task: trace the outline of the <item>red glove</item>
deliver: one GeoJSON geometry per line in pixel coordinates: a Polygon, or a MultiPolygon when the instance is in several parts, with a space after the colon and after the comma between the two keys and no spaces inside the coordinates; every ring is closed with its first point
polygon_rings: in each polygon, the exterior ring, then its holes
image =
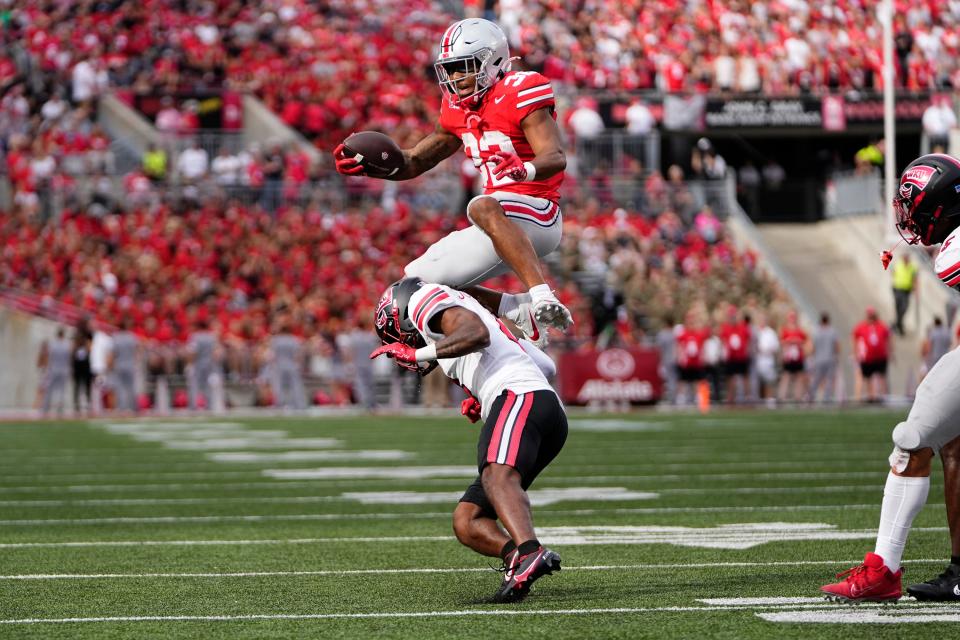
{"type": "Polygon", "coordinates": [[[398,362],[417,365],[416,354],[416,350],[411,346],[401,343],[390,343],[379,347],[372,352],[369,357],[372,359],[384,354],[398,362]]]}
{"type": "Polygon", "coordinates": [[[471,423],[475,423],[481,418],[481,404],[476,398],[469,396],[461,402],[461,414],[467,418],[471,423]]]}
{"type": "Polygon", "coordinates": [[[360,176],[365,175],[365,168],[359,163],[355,157],[346,156],[345,147],[342,143],[334,149],[333,153],[337,172],[343,175],[352,176],[360,176]]]}
{"type": "Polygon", "coordinates": [[[519,157],[512,153],[508,152],[500,152],[489,157],[488,162],[493,162],[497,164],[493,169],[493,174],[497,179],[501,179],[506,176],[517,182],[525,182],[528,178],[528,170],[524,163],[519,157]]]}

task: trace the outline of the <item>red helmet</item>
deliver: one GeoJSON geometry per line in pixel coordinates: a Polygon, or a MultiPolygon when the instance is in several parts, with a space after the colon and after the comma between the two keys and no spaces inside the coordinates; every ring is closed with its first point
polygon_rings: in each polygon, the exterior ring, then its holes
{"type": "MultiPolygon", "coordinates": [[[[405,278],[389,285],[382,295],[375,310],[374,323],[377,334],[383,344],[402,343],[414,348],[426,347],[426,342],[409,317],[408,307],[411,296],[424,285],[423,281],[418,278],[405,278]]],[[[425,376],[438,364],[434,361],[428,365],[395,361],[400,366],[425,376]]]]}
{"type": "Polygon", "coordinates": [[[904,240],[910,244],[920,242],[925,245],[939,244],[955,229],[960,225],[960,160],[945,154],[929,154],[920,157],[907,166],[901,177],[898,192],[893,201],[897,228],[904,240]]]}

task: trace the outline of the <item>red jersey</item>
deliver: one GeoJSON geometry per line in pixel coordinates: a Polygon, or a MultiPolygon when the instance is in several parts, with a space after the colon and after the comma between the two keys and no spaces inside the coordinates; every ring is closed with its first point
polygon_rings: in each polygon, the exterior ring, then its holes
{"type": "Polygon", "coordinates": [[[687,369],[697,369],[702,367],[703,363],[702,359],[704,346],[709,334],[706,330],[695,330],[684,327],[680,327],[676,335],[676,360],[679,367],[687,369]]]}
{"type": "Polygon", "coordinates": [[[784,327],[781,331],[780,335],[782,359],[784,363],[794,363],[803,364],[805,356],[804,349],[807,339],[807,334],[799,327],[784,327]]]}
{"type": "Polygon", "coordinates": [[[484,181],[484,193],[504,191],[557,201],[564,176],[562,172],[548,178],[525,182],[516,182],[507,177],[496,179],[492,173],[493,164],[487,164],[489,157],[502,151],[512,153],[525,162],[534,160],[535,155],[522,129],[521,122],[529,114],[539,109],[550,108],[552,117],[556,120],[554,95],[548,79],[536,72],[511,72],[486,92],[472,110],[468,104],[457,105],[448,100],[441,101],[440,126],[463,141],[465,153],[479,169],[484,181]]]}
{"type": "Polygon", "coordinates": [[[870,363],[888,360],[888,344],[889,330],[882,321],[872,322],[864,321],[855,326],[853,333],[856,347],[856,358],[859,363],[870,363]]]}
{"type": "Polygon", "coordinates": [[[723,344],[724,352],[724,358],[726,362],[745,362],[749,360],[750,337],[751,331],[749,325],[743,322],[734,325],[728,324],[724,324],[720,330],[720,336],[723,344]]]}

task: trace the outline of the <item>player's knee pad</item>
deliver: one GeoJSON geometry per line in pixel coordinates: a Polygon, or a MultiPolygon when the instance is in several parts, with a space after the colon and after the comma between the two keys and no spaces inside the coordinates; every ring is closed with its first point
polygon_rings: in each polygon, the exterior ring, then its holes
{"type": "Polygon", "coordinates": [[[892,439],[896,447],[907,452],[918,449],[922,447],[920,430],[917,425],[910,422],[900,422],[894,429],[892,433],[892,439]]]}

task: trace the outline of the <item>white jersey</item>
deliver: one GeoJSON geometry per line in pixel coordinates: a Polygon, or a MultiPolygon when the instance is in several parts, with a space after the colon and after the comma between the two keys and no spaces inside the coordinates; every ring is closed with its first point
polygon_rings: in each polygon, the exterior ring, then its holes
{"type": "Polygon", "coordinates": [[[935,260],[934,266],[937,273],[941,280],[948,286],[955,288],[960,287],[960,236],[960,226],[952,232],[951,232],[941,245],[939,252],[935,260]]]}
{"type": "MultiPolygon", "coordinates": [[[[954,417],[960,414],[960,395],[954,391],[960,388],[960,350],[956,349],[945,354],[934,364],[917,389],[913,405],[906,420],[897,425],[893,432],[893,440],[897,448],[890,458],[891,466],[898,467],[902,451],[911,451],[928,447],[939,453],[941,448],[960,436],[960,422],[954,417]]],[[[960,230],[958,227],[945,239],[935,260],[934,267],[941,280],[952,288],[960,287],[960,230]]]]}
{"type": "Polygon", "coordinates": [[[529,343],[521,344],[508,329],[472,296],[442,285],[425,284],[412,295],[408,304],[408,315],[428,344],[433,344],[445,336],[429,326],[430,319],[442,310],[457,306],[462,307],[476,314],[487,328],[490,336],[490,344],[483,349],[457,358],[441,358],[437,362],[445,374],[467,389],[481,403],[483,420],[498,396],[506,390],[519,394],[539,390],[553,390],[537,363],[525,350],[532,347],[529,343]]]}

